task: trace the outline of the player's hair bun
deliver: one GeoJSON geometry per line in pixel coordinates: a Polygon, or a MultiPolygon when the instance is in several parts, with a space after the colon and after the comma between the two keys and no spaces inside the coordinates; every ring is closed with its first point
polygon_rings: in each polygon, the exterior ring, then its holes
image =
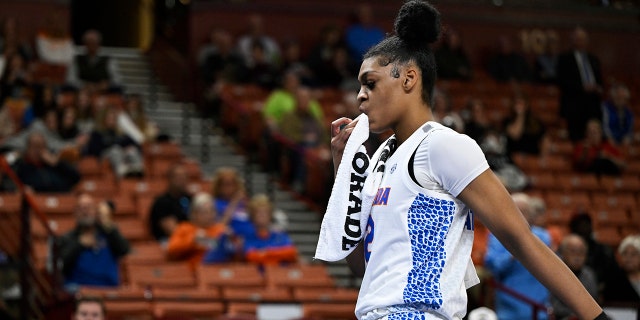
{"type": "Polygon", "coordinates": [[[416,0],[409,0],[403,4],[397,15],[394,26],[397,36],[410,47],[423,47],[434,42],[438,39],[440,31],[440,13],[430,4],[424,1],[416,0]]]}

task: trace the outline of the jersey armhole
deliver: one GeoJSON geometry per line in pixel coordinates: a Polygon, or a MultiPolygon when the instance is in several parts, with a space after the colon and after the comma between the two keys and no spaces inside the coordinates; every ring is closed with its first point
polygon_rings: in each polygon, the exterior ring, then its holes
{"type": "Polygon", "coordinates": [[[418,149],[419,148],[426,137],[418,144],[418,145],[412,154],[409,160],[408,165],[408,172],[410,177],[413,181],[415,183],[419,186],[423,188],[425,188],[418,181],[415,175],[414,163],[416,154],[418,149]]]}

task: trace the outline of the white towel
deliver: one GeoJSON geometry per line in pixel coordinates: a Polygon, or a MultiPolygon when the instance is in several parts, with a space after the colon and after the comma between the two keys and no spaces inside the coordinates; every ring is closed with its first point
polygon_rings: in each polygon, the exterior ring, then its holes
{"type": "Polygon", "coordinates": [[[368,118],[364,113],[354,119],[358,121],[345,146],[342,159],[337,171],[328,205],[321,226],[319,238],[314,258],[326,261],[337,261],[343,259],[354,250],[364,235],[372,204],[384,172],[384,163],[395,148],[395,137],[390,138],[381,153],[377,165],[373,166],[363,145],[369,137],[369,127],[368,118]]]}

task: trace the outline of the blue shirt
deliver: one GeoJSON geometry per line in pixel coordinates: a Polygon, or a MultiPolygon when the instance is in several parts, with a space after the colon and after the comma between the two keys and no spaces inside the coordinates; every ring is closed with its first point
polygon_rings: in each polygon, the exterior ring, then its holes
{"type": "Polygon", "coordinates": [[[107,244],[107,240],[103,235],[99,235],[97,241],[97,248],[87,248],[82,250],[78,257],[74,268],[70,275],[65,280],[65,285],[82,285],[110,287],[119,285],[119,266],[117,257],[114,256],[107,244]]]}
{"type": "MultiPolygon", "coordinates": [[[[485,257],[485,266],[493,275],[495,279],[504,285],[533,300],[544,305],[549,305],[549,291],[517,260],[510,253],[499,241],[492,233],[489,237],[487,251],[485,257]]],[[[496,290],[495,310],[500,320],[511,320],[532,319],[532,306],[518,299],[503,291],[496,290]]],[[[535,226],[530,230],[549,247],[552,239],[546,230],[535,226]]],[[[543,320],[547,319],[546,312],[538,312],[538,319],[543,320]]]]}

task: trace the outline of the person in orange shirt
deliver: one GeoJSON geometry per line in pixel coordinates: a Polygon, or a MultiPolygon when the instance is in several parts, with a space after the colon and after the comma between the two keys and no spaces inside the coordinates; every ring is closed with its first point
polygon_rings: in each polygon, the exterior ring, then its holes
{"type": "Polygon", "coordinates": [[[298,261],[298,252],[287,233],[273,226],[273,205],[267,195],[259,194],[251,198],[248,207],[251,219],[255,228],[255,233],[247,235],[244,241],[244,246],[245,258],[249,262],[265,265],[292,262],[298,261]]]}
{"type": "Polygon", "coordinates": [[[167,255],[170,260],[188,260],[193,268],[204,262],[211,263],[228,261],[233,257],[234,247],[230,239],[231,234],[225,222],[229,219],[216,220],[216,214],[213,208],[211,195],[204,193],[198,193],[194,198],[189,217],[189,221],[181,222],[174,231],[169,239],[167,250],[167,255]]]}

